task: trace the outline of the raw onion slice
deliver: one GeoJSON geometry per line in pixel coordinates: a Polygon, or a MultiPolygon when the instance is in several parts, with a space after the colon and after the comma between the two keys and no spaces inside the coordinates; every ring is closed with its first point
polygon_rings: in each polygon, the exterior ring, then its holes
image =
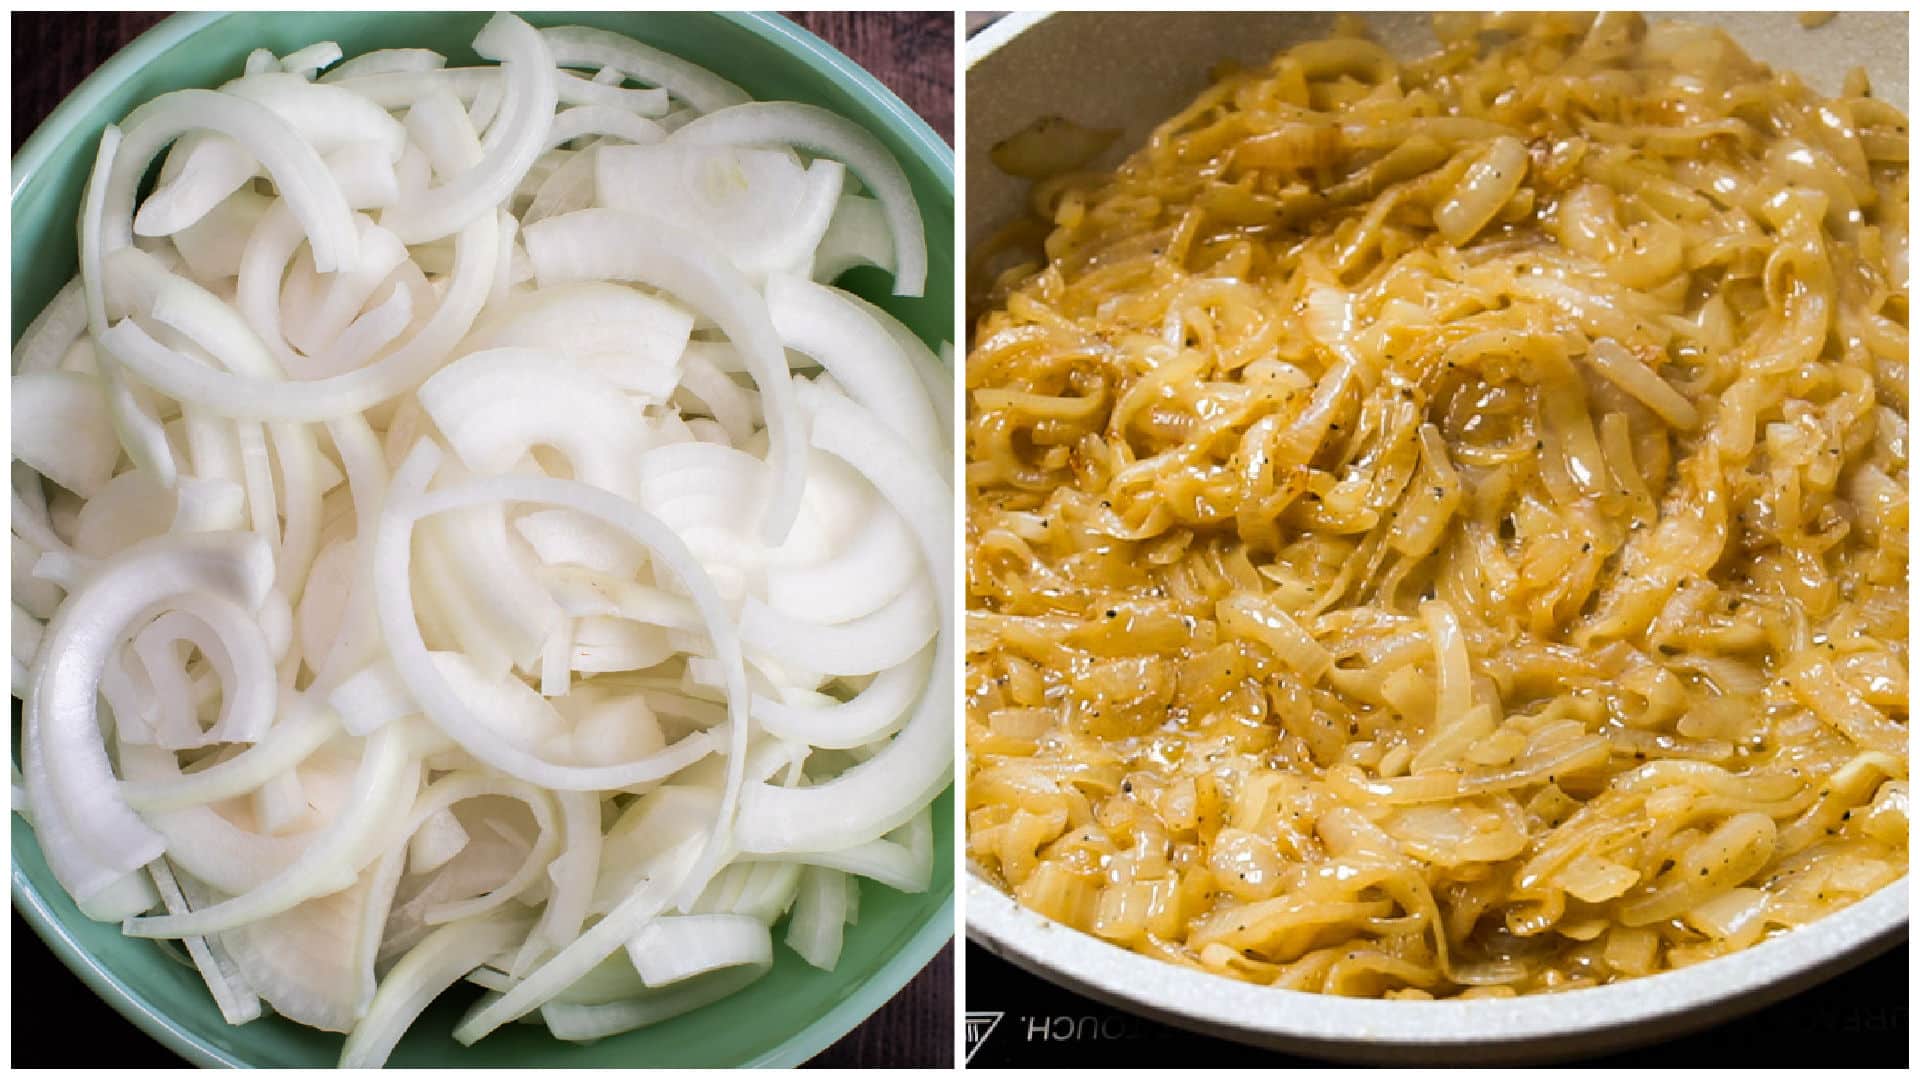
{"type": "Polygon", "coordinates": [[[549,219],[526,229],[527,248],[541,286],[584,280],[638,281],[675,295],[715,322],[744,357],[760,391],[771,448],[769,458],[779,478],[766,506],[762,533],[770,542],[783,538],[791,528],[802,494],[805,437],[787,373],[782,349],[754,289],[728,263],[706,256],[701,241],[678,226],[597,208],[549,219]]]}
{"type": "Polygon", "coordinates": [[[484,56],[502,60],[502,77],[506,82],[500,115],[490,129],[488,150],[480,161],[448,183],[402,200],[383,215],[383,220],[407,244],[423,243],[458,232],[477,219],[489,215],[511,193],[519,178],[543,148],[558,96],[551,56],[541,35],[518,16],[502,13],[493,17],[475,40],[474,48],[484,56]]]}
{"type": "Polygon", "coordinates": [[[470,353],[442,369],[418,389],[419,402],[468,468],[482,475],[507,471],[536,446],[554,447],[566,455],[573,478],[618,494],[633,496],[632,463],[650,448],[650,425],[645,415],[612,383],[566,361],[562,355],[526,348],[503,347],[470,353]]]}
{"type": "Polygon", "coordinates": [[[692,228],[715,239],[737,270],[754,280],[808,262],[828,228],[841,190],[845,170],[839,163],[825,159],[804,167],[788,152],[750,147],[706,146],[669,142],[652,144],[602,147],[594,157],[596,195],[599,205],[692,228]]]}
{"type": "Polygon", "coordinates": [[[131,244],[134,190],[155,154],[178,137],[192,131],[217,131],[233,140],[263,166],[312,243],[316,268],[324,272],[351,268],[359,262],[358,239],[346,201],[315,149],[293,127],[267,107],[231,94],[192,89],[167,93],[135,109],[120,126],[122,141],[105,177],[102,243],[108,252],[131,244]]]}
{"type": "MultiPolygon", "coordinates": [[[[909,719],[884,750],[832,780],[810,788],[784,788],[759,783],[744,791],[735,840],[742,851],[765,853],[833,850],[864,843],[905,822],[947,780],[952,764],[951,737],[945,722],[952,685],[952,644],[946,634],[937,638],[932,677],[909,719]]],[[[813,444],[846,461],[866,477],[913,527],[933,583],[940,626],[952,625],[951,534],[943,525],[950,487],[879,422],[850,400],[807,384],[803,399],[812,413],[813,444]]]]}
{"type": "Polygon", "coordinates": [[[15,375],[11,383],[11,419],[14,457],[61,486],[87,499],[98,494],[112,477],[121,449],[108,409],[107,399],[96,379],[85,375],[56,370],[15,375]]]}
{"type": "Polygon", "coordinates": [[[651,922],[626,943],[628,955],[646,986],[659,988],[714,971],[737,966],[768,967],[772,961],[771,939],[765,922],[748,916],[724,914],[663,916],[651,922]]]}
{"type": "Polygon", "coordinates": [[[813,357],[853,399],[886,424],[930,462],[941,463],[947,441],[927,393],[922,388],[910,362],[888,331],[841,291],[792,276],[777,275],[768,280],[766,291],[769,313],[784,345],[813,357]]]}
{"type": "MultiPolygon", "coordinates": [[[[669,570],[691,595],[719,655],[730,655],[736,672],[740,662],[726,616],[703,571],[674,534],[631,503],[581,483],[531,477],[500,477],[426,495],[421,492],[438,466],[438,454],[428,442],[420,444],[394,479],[394,498],[382,516],[376,542],[376,580],[381,583],[377,605],[383,633],[407,688],[429,718],[469,753],[510,776],[548,788],[570,790],[618,788],[667,776],[718,748],[704,733],[689,736],[658,754],[617,766],[583,767],[556,765],[516,747],[494,730],[477,721],[470,710],[480,701],[462,699],[432,664],[413,617],[407,571],[412,523],[422,517],[467,506],[506,501],[528,502],[568,508],[596,518],[623,531],[648,548],[657,564],[669,570]]],[[[732,677],[739,713],[745,713],[744,673],[732,677]]],[[[744,731],[745,715],[735,715],[731,725],[744,731]]]]}
{"type": "MultiPolygon", "coordinates": [[[[295,383],[239,376],[191,363],[171,351],[146,346],[133,335],[139,328],[123,321],[129,343],[144,345],[122,359],[143,381],[170,395],[225,417],[301,421],[334,420],[376,405],[410,389],[432,372],[469,328],[485,301],[497,252],[498,221],[491,215],[481,215],[456,240],[452,281],[430,321],[402,346],[373,364],[332,378],[295,383]]],[[[279,333],[276,301],[248,303],[249,281],[274,282],[299,239],[298,233],[285,234],[276,242],[263,242],[273,222],[265,221],[255,234],[242,268],[240,304],[249,322],[271,347],[279,333]],[[275,261],[269,254],[255,259],[256,243],[262,252],[276,250],[284,256],[275,261]]]]}
{"type": "Polygon", "coordinates": [[[83,587],[72,593],[49,625],[41,654],[45,660],[35,677],[25,706],[26,725],[37,741],[43,767],[28,771],[28,791],[37,821],[61,820],[73,830],[77,847],[95,867],[81,877],[60,881],[81,902],[156,859],[164,849],[163,840],[122,801],[93,714],[101,675],[122,631],[141,611],[182,593],[203,592],[226,596],[249,610],[259,606],[271,581],[272,564],[263,544],[243,534],[199,534],[155,539],[136,546],[104,565],[83,587]]]}
{"type": "Polygon", "coordinates": [[[674,131],[670,142],[710,146],[788,146],[840,160],[872,190],[885,209],[895,253],[894,293],[901,296],[919,296],[924,288],[928,261],[922,219],[907,176],[888,150],[871,134],[841,117],[817,106],[788,102],[752,102],[714,111],[674,131]]]}
{"type": "Polygon", "coordinates": [[[619,34],[582,26],[548,28],[541,32],[556,63],[568,67],[611,68],[631,78],[653,83],[702,112],[710,112],[752,100],[737,86],[703,68],[619,34]]]}
{"type": "MultiPolygon", "coordinates": [[[[206,982],[225,1021],[236,1026],[251,1022],[261,1016],[260,1000],[228,956],[216,953],[206,938],[195,936],[183,940],[190,957],[206,982]]],[[[177,915],[188,910],[188,903],[164,857],[155,861],[146,868],[168,911],[177,915]]]]}
{"type": "Polygon", "coordinates": [[[447,988],[524,935],[528,921],[524,913],[500,912],[466,922],[457,922],[441,927],[413,948],[382,979],[363,1020],[357,1024],[343,1046],[339,1063],[341,1068],[377,1068],[383,1065],[409,1026],[447,988]]]}
{"type": "Polygon", "coordinates": [[[503,14],[474,43],[501,64],[456,70],[427,50],[388,50],[346,61],[336,43],[254,52],[228,85],[162,96],[103,132],[80,205],[80,271],[15,345],[13,680],[24,706],[15,804],[80,910],[133,936],[180,938],[228,1020],[245,1023],[265,1003],[295,1022],[350,1033],[344,1064],[379,1064],[434,995],[463,976],[491,990],[456,1032],[468,1043],[513,1020],[582,1039],[643,1026],[713,1002],[764,975],[780,947],[830,966],[860,898],[849,874],[921,890],[932,853],[927,811],[952,755],[930,738],[952,642],[925,531],[946,527],[945,499],[901,492],[946,467],[952,413],[940,360],[890,316],[808,279],[861,263],[899,270],[901,292],[918,292],[926,251],[905,175],[872,137],[806,107],[754,106],[734,84],[626,38],[580,27],[538,30],[503,14]],[[765,817],[782,791],[823,821],[791,829],[765,817]],[[162,155],[154,191],[136,205],[139,183],[162,155]],[[850,168],[878,198],[844,192],[850,168]],[[813,431],[814,412],[848,431],[813,431]]]}

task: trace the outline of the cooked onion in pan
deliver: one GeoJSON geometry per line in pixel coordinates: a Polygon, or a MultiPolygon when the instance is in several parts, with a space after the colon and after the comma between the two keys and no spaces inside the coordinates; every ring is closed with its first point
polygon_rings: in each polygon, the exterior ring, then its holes
{"type": "MultiPolygon", "coordinates": [[[[1906,873],[1908,830],[1907,118],[1854,74],[1834,98],[1751,60],[1723,33],[1683,23],[1591,14],[1438,18],[1439,50],[1403,61],[1353,25],[1219,80],[1110,175],[1064,174],[1034,188],[1045,248],[990,283],[967,361],[966,680],[968,849],[975,866],[1029,908],[1133,950],[1251,982],[1351,996],[1501,996],[1605,983],[1723,956],[1845,906],[1906,873]]],[[[1012,227],[985,255],[1010,258],[1030,227],[1012,227]]]]}

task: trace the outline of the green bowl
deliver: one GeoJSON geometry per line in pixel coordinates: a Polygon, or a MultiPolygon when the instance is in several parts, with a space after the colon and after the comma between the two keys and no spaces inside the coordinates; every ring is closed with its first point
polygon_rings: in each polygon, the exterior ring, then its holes
{"type": "MultiPolygon", "coordinates": [[[[442,997],[409,1032],[390,1059],[394,1065],[458,1067],[784,1066],[800,1064],[847,1033],[902,988],[954,934],[952,790],[935,803],[935,877],[930,891],[912,896],[864,881],[859,923],[848,931],[839,965],[830,973],[813,970],[782,945],[770,975],[731,998],[652,1028],[580,1046],[556,1041],[539,1026],[510,1025],[472,1047],[461,1047],[449,1034],[467,1002],[457,991],[442,997]]],[[[157,94],[181,88],[215,86],[240,74],[246,54],[262,45],[280,54],[320,40],[336,40],[349,56],[380,47],[432,47],[457,65],[478,62],[469,45],[487,16],[461,13],[196,13],[171,17],[124,49],[86,80],[39,128],[13,159],[12,339],[76,271],[75,224],[83,182],[102,128],[157,94]]],[[[922,299],[895,299],[878,271],[855,271],[840,282],[900,317],[930,344],[954,334],[954,169],[952,150],[891,92],[833,48],[783,18],[759,13],[544,13],[527,16],[536,25],[586,24],[619,31],[715,70],[758,98],[811,102],[855,120],[880,137],[906,169],[926,219],[930,277],[922,299]]],[[[117,927],[83,917],[51,876],[31,829],[16,815],[12,823],[14,905],[65,963],[115,1009],[186,1059],[200,1065],[305,1067],[334,1065],[342,1039],[269,1015],[239,1028],[226,1025],[198,975],[149,941],[124,938],[117,927]]]]}

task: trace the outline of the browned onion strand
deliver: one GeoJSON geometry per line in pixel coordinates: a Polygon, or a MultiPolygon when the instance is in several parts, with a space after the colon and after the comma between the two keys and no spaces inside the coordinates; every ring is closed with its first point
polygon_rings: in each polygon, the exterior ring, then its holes
{"type": "Polygon", "coordinates": [[[1607,983],[1725,955],[1843,907],[1904,875],[1907,864],[1907,120],[1854,73],[1833,99],[1751,60],[1722,32],[1681,23],[1589,15],[1437,16],[1438,51],[1402,62],[1368,40],[1357,20],[1256,70],[1227,73],[1111,175],[1067,174],[1035,185],[1035,224],[1003,229],[986,254],[1001,264],[1028,239],[1044,249],[976,290],[980,313],[967,367],[967,847],[974,866],[1031,909],[1139,952],[1245,980],[1335,994],[1398,997],[1505,995],[1607,983]]]}

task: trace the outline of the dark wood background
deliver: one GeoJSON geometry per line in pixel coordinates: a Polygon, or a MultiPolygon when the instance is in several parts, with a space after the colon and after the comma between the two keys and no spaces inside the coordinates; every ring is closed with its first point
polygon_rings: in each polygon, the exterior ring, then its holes
{"type": "MultiPolygon", "coordinates": [[[[74,1032],[84,1030],[90,1066],[177,1066],[178,1060],[103,1004],[58,961],[17,914],[13,916],[13,986],[33,988],[29,1002],[16,995],[13,1008],[12,1066],[53,1066],[75,1064],[74,1032]],[[37,1026],[20,1021],[49,1016],[65,1017],[63,1024],[37,1026]]],[[[788,16],[839,49],[883,81],[951,144],[953,138],[954,16],[944,12],[874,13],[786,12],[788,16]]],[[[12,17],[13,104],[11,145],[15,151],[61,100],[113,53],[162,19],[167,13],[15,13],[12,17]]],[[[823,1067],[944,1066],[951,1063],[954,1040],[954,979],[951,943],[898,996],[850,1034],[808,1064],[823,1067]]]]}
{"type": "MultiPolygon", "coordinates": [[[[871,71],[952,144],[954,127],[954,16],[946,12],[852,13],[828,12],[782,12],[871,71]]],[[[85,14],[15,13],[12,17],[13,98],[12,109],[12,147],[15,152],[47,114],[90,73],[125,44],[166,17],[165,11],[85,14]]]]}

